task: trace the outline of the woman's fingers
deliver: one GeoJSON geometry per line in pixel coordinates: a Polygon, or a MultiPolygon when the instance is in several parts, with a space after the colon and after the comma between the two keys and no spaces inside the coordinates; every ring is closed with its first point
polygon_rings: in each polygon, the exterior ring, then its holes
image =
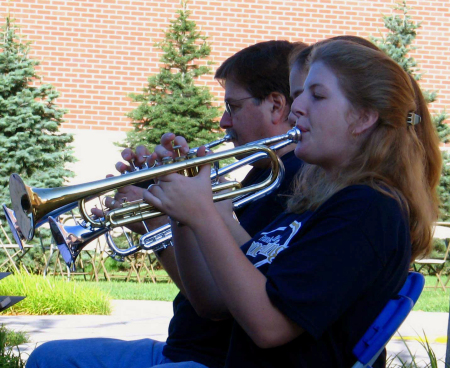
{"type": "Polygon", "coordinates": [[[163,193],[159,185],[155,184],[153,184],[148,187],[148,189],[143,192],[143,197],[144,201],[158,209],[161,210],[163,209],[163,204],[160,198],[161,197],[163,193]]]}

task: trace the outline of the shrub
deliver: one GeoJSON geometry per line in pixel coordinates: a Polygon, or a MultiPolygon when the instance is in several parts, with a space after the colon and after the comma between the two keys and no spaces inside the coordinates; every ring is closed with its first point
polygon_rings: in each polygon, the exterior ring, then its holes
{"type": "Polygon", "coordinates": [[[18,354],[13,351],[15,347],[20,344],[28,341],[26,337],[22,334],[15,333],[15,332],[7,329],[2,324],[0,327],[0,367],[5,368],[20,368],[25,367],[25,362],[22,360],[19,349],[18,354]]]}

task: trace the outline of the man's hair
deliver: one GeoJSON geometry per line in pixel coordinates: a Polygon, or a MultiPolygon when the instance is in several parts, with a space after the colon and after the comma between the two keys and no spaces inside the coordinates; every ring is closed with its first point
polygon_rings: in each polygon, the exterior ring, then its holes
{"type": "Polygon", "coordinates": [[[243,49],[224,61],[215,73],[215,77],[224,88],[227,80],[232,80],[240,85],[244,88],[254,97],[260,100],[264,100],[273,92],[278,92],[284,95],[289,105],[293,102],[290,97],[289,78],[289,66],[288,61],[290,52],[295,48],[308,46],[302,43],[292,43],[288,41],[279,41],[273,40],[255,44],[243,49]]]}

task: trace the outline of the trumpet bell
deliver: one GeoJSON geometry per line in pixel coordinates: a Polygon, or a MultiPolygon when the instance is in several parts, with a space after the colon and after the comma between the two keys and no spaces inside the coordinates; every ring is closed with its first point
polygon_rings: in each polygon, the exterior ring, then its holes
{"type": "Polygon", "coordinates": [[[10,193],[11,201],[18,228],[24,240],[29,240],[33,239],[35,233],[35,229],[47,222],[49,217],[57,217],[64,213],[70,211],[78,206],[77,198],[67,202],[67,192],[64,187],[58,188],[32,188],[26,185],[18,174],[15,173],[10,176],[10,193]]]}
{"type": "Polygon", "coordinates": [[[10,177],[10,189],[11,201],[18,226],[24,238],[31,240],[34,236],[34,226],[36,223],[35,218],[36,216],[35,211],[32,210],[30,194],[25,184],[18,174],[12,174],[10,177]]]}
{"type": "Polygon", "coordinates": [[[18,225],[17,220],[13,211],[13,210],[9,209],[4,203],[2,206],[9,227],[14,239],[19,247],[19,249],[23,251],[24,247],[23,246],[23,241],[22,241],[24,238],[22,234],[18,225]]]}

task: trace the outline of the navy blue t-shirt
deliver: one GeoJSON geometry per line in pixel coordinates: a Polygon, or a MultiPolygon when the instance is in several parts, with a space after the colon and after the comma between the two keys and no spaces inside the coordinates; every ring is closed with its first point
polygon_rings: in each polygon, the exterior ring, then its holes
{"type": "MultiPolygon", "coordinates": [[[[305,330],[300,336],[286,344],[275,348],[259,349],[238,324],[234,323],[226,367],[234,368],[323,367],[351,367],[356,360],[352,353],[352,349],[389,300],[400,290],[407,277],[411,253],[411,249],[408,220],[397,201],[367,186],[358,185],[346,188],[335,194],[314,212],[308,211],[301,215],[285,213],[241,248],[247,257],[267,278],[266,288],[269,298],[278,309],[305,330]]],[[[376,366],[381,367],[386,363],[379,359],[376,366]]]]}
{"type": "MultiPolygon", "coordinates": [[[[233,320],[213,321],[199,317],[190,303],[180,292],[173,302],[174,314],[169,326],[169,335],[163,350],[163,355],[175,362],[194,361],[205,365],[211,368],[220,368],[224,366],[232,328],[233,320]]],[[[285,210],[286,197],[280,194],[286,194],[292,191],[291,185],[295,175],[301,167],[301,161],[295,157],[293,150],[280,158],[285,166],[285,177],[279,188],[274,192],[254,202],[235,212],[244,229],[252,236],[269,224],[285,210]]],[[[262,181],[271,173],[269,169],[252,168],[241,184],[245,186],[262,181]]]]}

